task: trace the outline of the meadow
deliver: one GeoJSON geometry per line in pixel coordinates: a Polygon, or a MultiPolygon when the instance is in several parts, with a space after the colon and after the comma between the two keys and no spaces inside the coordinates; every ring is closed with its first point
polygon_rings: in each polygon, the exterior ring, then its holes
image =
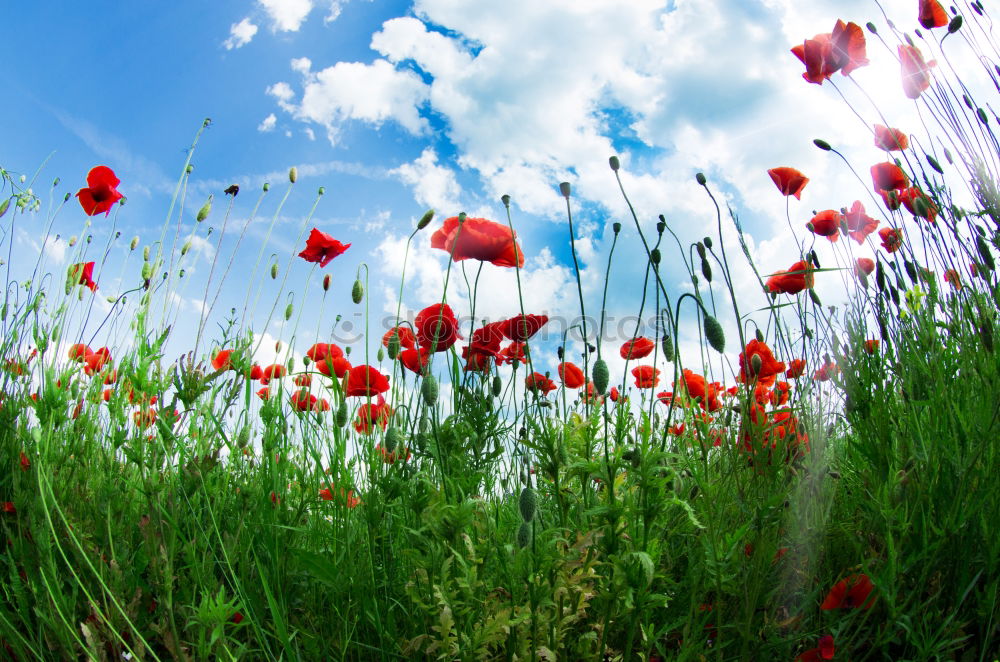
{"type": "MultiPolygon", "coordinates": [[[[203,284],[189,285],[184,271],[208,221],[224,228],[236,198],[265,194],[232,188],[218,191],[192,216],[181,212],[207,119],[192,142],[158,241],[125,238],[114,225],[130,173],[87,163],[74,177],[87,185],[43,208],[40,183],[1,169],[0,234],[5,285],[0,325],[0,658],[14,660],[749,660],[996,660],[1000,649],[1000,363],[995,352],[1000,294],[994,261],[1000,248],[1000,149],[992,98],[976,98],[966,80],[982,77],[1000,90],[1000,54],[982,1],[955,8],[920,0],[913,27],[840,22],[792,49],[804,66],[803,85],[846,86],[870,58],[899,60],[899,93],[919,104],[922,127],[895,128],[875,110],[850,108],[885,159],[862,163],[818,137],[814,146],[858,173],[858,187],[816,212],[793,206],[810,179],[791,165],[769,170],[800,251],[779,264],[755,263],[738,216],[703,174],[693,172],[712,220],[701,238],[644,208],[614,224],[614,236],[635,233],[638,249],[612,249],[606,272],[622,259],[646,264],[639,317],[655,317],[655,333],[603,343],[608,296],[586,302],[578,279],[579,327],[555,333],[546,311],[525,309],[520,291],[505,319],[476,322],[478,272],[525,267],[510,197],[501,198],[506,217],[489,219],[429,209],[408,238],[449,254],[447,279],[464,279],[473,310],[455,310],[443,299],[409,317],[399,312],[393,329],[370,333],[355,352],[332,341],[342,311],[306,312],[290,292],[345,286],[329,276],[350,245],[303,220],[296,254],[276,255],[262,244],[252,275],[235,274],[218,253],[203,284]],[[69,241],[72,266],[53,275],[39,256],[16,254],[14,232],[25,223],[49,231],[57,213],[77,218],[83,229],[69,241]],[[217,294],[228,277],[248,282],[243,309],[276,291],[268,320],[254,329],[217,294]],[[204,289],[205,306],[194,338],[170,339],[182,313],[176,295],[185,288],[204,289]],[[100,286],[109,251],[128,246],[127,290],[110,296],[100,286]],[[281,324],[277,364],[254,363],[263,328],[281,324]],[[556,343],[561,361],[554,372],[533,364],[533,343],[556,343]],[[958,71],[947,55],[956,42],[976,54],[982,69],[958,71]],[[823,278],[843,283],[844,300],[823,303],[812,287],[823,278]],[[679,293],[660,267],[682,263],[691,285],[679,293]],[[750,265],[757,297],[737,297],[734,278],[750,265]],[[287,282],[291,263],[314,262],[306,283],[287,282]],[[697,353],[678,351],[685,331],[698,334],[697,353]],[[29,280],[12,277],[14,264],[34,266],[29,280]],[[605,356],[624,358],[626,371],[612,374],[605,356]],[[293,338],[310,349],[293,354],[293,338]]],[[[351,287],[352,304],[369,319],[367,274],[359,269],[351,287]]],[[[566,200],[567,242],[574,243],[574,197],[569,183],[553,183],[566,200]]],[[[610,156],[608,173],[629,201],[618,156],[610,156]]],[[[295,168],[276,191],[297,196],[295,168]]]]}

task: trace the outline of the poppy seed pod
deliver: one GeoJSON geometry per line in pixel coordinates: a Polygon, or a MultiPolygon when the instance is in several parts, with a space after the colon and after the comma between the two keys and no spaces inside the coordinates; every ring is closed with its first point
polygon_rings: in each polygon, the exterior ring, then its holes
{"type": "Polygon", "coordinates": [[[387,350],[388,356],[391,360],[395,360],[399,353],[401,348],[401,343],[397,333],[392,333],[387,344],[387,350]]]}
{"type": "Polygon", "coordinates": [[[502,391],[502,381],[499,375],[495,375],[492,382],[492,393],[494,397],[499,397],[502,391]]]}
{"type": "Polygon", "coordinates": [[[563,182],[559,184],[559,188],[560,192],[563,197],[569,199],[571,192],[571,186],[569,182],[563,182]]]}
{"type": "Polygon", "coordinates": [[[670,335],[664,335],[661,341],[661,346],[663,350],[665,356],[668,361],[672,361],[674,357],[674,348],[672,338],[670,335]]]}
{"type": "Polygon", "coordinates": [[[438,397],[438,385],[436,380],[433,375],[427,375],[424,379],[421,385],[421,395],[425,403],[428,407],[432,407],[436,404],[438,397]]]}
{"type": "Polygon", "coordinates": [[[363,299],[364,293],[364,289],[360,279],[356,279],[352,287],[352,294],[351,292],[352,301],[356,304],[360,304],[363,299]]]}
{"type": "Polygon", "coordinates": [[[658,235],[662,235],[666,227],[666,223],[662,220],[657,223],[656,227],[657,233],[658,235]]]}
{"type": "Polygon", "coordinates": [[[661,254],[658,248],[653,248],[650,253],[650,262],[655,265],[659,264],[661,260],[661,254]]]}
{"type": "Polygon", "coordinates": [[[325,187],[321,186],[320,188],[319,186],[318,192],[317,192],[319,196],[323,196],[325,193],[325,187]]]}
{"type": "Polygon", "coordinates": [[[524,487],[521,492],[518,503],[520,513],[524,522],[529,522],[533,519],[537,509],[537,496],[534,490],[530,487],[524,487]]]}
{"type": "Polygon", "coordinates": [[[707,182],[707,178],[706,177],[702,172],[698,172],[697,174],[696,172],[696,180],[699,185],[705,186],[707,182]]]}
{"type": "Polygon", "coordinates": [[[725,339],[724,332],[721,325],[716,318],[710,315],[704,315],[704,324],[705,334],[711,347],[721,353],[725,350],[725,339]]]}
{"type": "Polygon", "coordinates": [[[323,280],[322,285],[324,292],[329,290],[332,282],[332,277],[330,274],[326,274],[323,280]]]}
{"type": "Polygon", "coordinates": [[[509,208],[510,202],[510,196],[511,195],[505,194],[501,196],[501,199],[502,205],[503,203],[505,207],[509,208]]]}
{"type": "Polygon", "coordinates": [[[516,540],[518,547],[523,549],[529,545],[531,541],[531,526],[526,522],[522,522],[516,536],[516,540]]]}
{"type": "Polygon", "coordinates": [[[711,250],[713,246],[713,242],[711,238],[711,237],[706,236],[703,240],[704,245],[707,249],[711,250]]]}
{"type": "Polygon", "coordinates": [[[209,215],[211,211],[212,203],[214,196],[210,194],[208,199],[202,207],[197,214],[196,219],[197,222],[203,222],[209,215]]]}
{"type": "Polygon", "coordinates": [[[268,192],[270,187],[269,183],[267,182],[266,181],[263,185],[262,189],[264,192],[268,192]]]}
{"type": "Polygon", "coordinates": [[[385,437],[384,448],[387,453],[393,453],[400,444],[401,438],[401,434],[395,426],[391,426],[386,429],[385,437]]]}
{"type": "Polygon", "coordinates": [[[620,162],[618,156],[614,155],[609,158],[609,164],[611,169],[616,172],[620,169],[620,162]]]}
{"type": "Polygon", "coordinates": [[[619,234],[622,228],[622,226],[620,222],[614,222],[612,225],[612,229],[615,235],[619,234]]]}
{"type": "Polygon", "coordinates": [[[606,391],[610,377],[609,369],[606,362],[602,359],[598,359],[595,363],[592,372],[594,386],[598,394],[603,395],[606,391]]]}
{"type": "Polygon", "coordinates": [[[294,166],[292,166],[289,171],[288,175],[290,183],[294,184],[297,180],[297,168],[294,166]]]}
{"type": "Polygon", "coordinates": [[[335,416],[335,422],[338,427],[344,427],[348,421],[348,412],[347,405],[345,400],[341,400],[335,416]]]}

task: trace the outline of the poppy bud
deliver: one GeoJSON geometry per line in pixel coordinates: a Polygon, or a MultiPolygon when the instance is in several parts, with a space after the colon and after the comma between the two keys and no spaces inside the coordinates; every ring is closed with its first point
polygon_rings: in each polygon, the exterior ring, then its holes
{"type": "Polygon", "coordinates": [[[885,276],[881,260],[876,264],[876,283],[878,288],[880,292],[885,290],[885,276]]]}
{"type": "Polygon", "coordinates": [[[438,397],[438,385],[433,375],[427,375],[424,379],[421,385],[421,394],[424,401],[428,407],[432,407],[436,404],[438,397]]]}
{"type": "Polygon", "coordinates": [[[262,189],[264,192],[268,192],[269,190],[269,183],[265,182],[262,188],[262,189]]]}
{"type": "Polygon", "coordinates": [[[529,522],[533,519],[537,509],[537,496],[534,490],[530,487],[524,487],[521,492],[518,503],[520,513],[524,522],[529,522]]]}
{"type": "Polygon", "coordinates": [[[377,351],[376,358],[377,356],[377,361],[380,362],[384,360],[385,352],[384,354],[384,350],[381,346],[377,351]]]}
{"type": "Polygon", "coordinates": [[[814,139],[814,145],[822,150],[826,151],[830,151],[832,148],[830,144],[826,141],[821,139],[814,139]]]}
{"type": "Polygon", "coordinates": [[[0,217],[6,214],[9,207],[10,202],[10,198],[9,198],[0,203],[0,217]]]}
{"type": "Polygon", "coordinates": [[[985,240],[982,236],[977,234],[975,241],[976,241],[977,250],[982,260],[984,266],[991,272],[995,270],[995,262],[991,252],[985,240]]]}
{"type": "Polygon", "coordinates": [[[67,243],[68,243],[68,246],[72,247],[76,245],[78,239],[76,235],[72,236],[71,236],[67,243]]]}
{"type": "Polygon", "coordinates": [[[871,22],[867,22],[866,27],[872,35],[877,35],[877,30],[875,25],[871,22]]]}
{"type": "Polygon", "coordinates": [[[401,349],[401,344],[397,333],[393,333],[390,337],[387,346],[388,356],[391,360],[395,360],[401,349]]]}
{"type": "Polygon", "coordinates": [[[762,369],[762,357],[758,354],[753,354],[750,363],[752,372],[752,376],[757,377],[755,376],[759,375],[762,369]]]}
{"type": "Polygon", "coordinates": [[[352,287],[352,301],[356,304],[360,304],[363,299],[364,293],[364,289],[360,279],[356,279],[352,287]]]}
{"type": "Polygon", "coordinates": [[[202,207],[197,214],[196,219],[197,222],[203,222],[209,215],[211,211],[213,196],[214,195],[210,194],[207,201],[202,207]]]}
{"type": "Polygon", "coordinates": [[[529,545],[531,541],[531,526],[526,522],[522,522],[516,534],[516,540],[518,547],[523,549],[529,545]]]}
{"type": "Polygon", "coordinates": [[[711,238],[711,237],[706,236],[703,240],[704,245],[707,249],[711,250],[713,246],[713,242],[711,238]]]}
{"type": "Polygon", "coordinates": [[[904,260],[904,267],[908,276],[913,284],[917,284],[918,281],[916,269],[914,264],[908,260],[904,260]]]}
{"type": "Polygon", "coordinates": [[[702,172],[698,172],[697,174],[696,172],[696,180],[699,185],[705,186],[707,182],[707,178],[706,177],[702,172]]]}
{"type": "Polygon", "coordinates": [[[661,346],[663,350],[665,356],[668,361],[672,361],[674,357],[674,348],[672,338],[670,335],[664,335],[661,341],[661,346]]]}
{"type": "Polygon", "coordinates": [[[145,262],[142,267],[141,272],[141,276],[143,280],[150,280],[152,273],[152,266],[150,262],[145,262]]]}
{"type": "Polygon", "coordinates": [[[936,159],[932,156],[928,154],[926,158],[930,166],[936,171],[940,174],[943,174],[943,170],[936,159]]]}
{"type": "Polygon", "coordinates": [[[656,226],[656,228],[658,235],[662,235],[662,234],[666,227],[666,225],[664,221],[659,221],[656,226]]]}
{"type": "Polygon", "coordinates": [[[563,182],[559,184],[559,188],[560,192],[563,197],[569,199],[571,192],[571,186],[569,182],[563,182]]]}
{"type": "Polygon", "coordinates": [[[419,220],[417,224],[417,230],[421,230],[428,226],[432,220],[435,214],[434,209],[428,209],[422,216],[419,220]]]}
{"type": "Polygon", "coordinates": [[[706,255],[705,245],[701,242],[696,242],[695,247],[698,254],[701,259],[705,259],[706,255]]]}
{"type": "Polygon", "coordinates": [[[950,165],[953,165],[953,160],[952,156],[950,152],[947,148],[943,148],[946,160],[947,160],[950,165]]]}
{"type": "Polygon", "coordinates": [[[293,305],[294,304],[290,303],[286,306],[285,313],[285,320],[288,321],[292,315],[293,311],[293,305]]]}
{"type": "Polygon", "coordinates": [[[725,339],[724,332],[721,325],[715,317],[706,314],[704,317],[704,324],[705,334],[711,347],[721,353],[725,350],[725,339]]]}
{"type": "Polygon", "coordinates": [[[185,269],[180,269],[178,273],[178,277],[182,279],[185,275],[186,271],[185,269]]]}
{"type": "Polygon", "coordinates": [[[809,291],[809,295],[815,306],[822,306],[820,299],[816,293],[814,289],[810,288],[809,291]]]}
{"type": "Polygon", "coordinates": [[[387,428],[385,435],[385,439],[383,447],[387,453],[392,454],[398,446],[401,439],[400,433],[394,425],[387,428]]]}
{"type": "Polygon", "coordinates": [[[189,251],[192,245],[190,240],[187,240],[182,246],[181,250],[181,254],[182,256],[186,255],[189,251]]]}
{"type": "Polygon", "coordinates": [[[502,381],[499,375],[495,375],[492,382],[491,389],[493,396],[499,398],[502,391],[502,381]]]}
{"type": "Polygon", "coordinates": [[[709,283],[712,281],[712,272],[710,264],[706,259],[701,259],[701,270],[703,275],[709,283]]]}
{"type": "Polygon", "coordinates": [[[297,180],[297,168],[294,166],[292,166],[289,171],[288,175],[290,183],[294,184],[297,180]]]}
{"type": "Polygon", "coordinates": [[[277,263],[273,263],[271,267],[270,272],[272,280],[276,279],[276,278],[278,274],[278,267],[277,263]]]}
{"type": "Polygon", "coordinates": [[[348,412],[346,400],[341,400],[338,407],[335,417],[335,422],[338,427],[344,427],[348,420],[348,412]]]}
{"type": "Polygon", "coordinates": [[[660,263],[661,258],[661,254],[658,248],[653,248],[650,253],[650,260],[652,264],[657,265],[660,263]]]}
{"type": "Polygon", "coordinates": [[[692,274],[691,275],[691,280],[693,285],[697,290],[697,288],[699,284],[699,280],[696,275],[692,274]]]}
{"type": "Polygon", "coordinates": [[[610,378],[609,369],[606,362],[602,359],[598,359],[595,363],[592,372],[594,386],[598,394],[603,395],[606,391],[610,378]]]}
{"type": "Polygon", "coordinates": [[[188,164],[186,167],[185,172],[187,174],[191,174],[193,171],[193,166],[192,164],[188,164]]]}
{"type": "Polygon", "coordinates": [[[622,226],[620,222],[613,222],[612,227],[613,231],[616,235],[620,233],[622,226]]]}
{"type": "Polygon", "coordinates": [[[325,193],[325,187],[321,186],[320,185],[317,192],[319,196],[323,196],[325,193]]]}
{"type": "Polygon", "coordinates": [[[620,169],[620,162],[618,156],[614,155],[609,158],[609,164],[611,169],[616,172],[620,169]]]}
{"type": "Polygon", "coordinates": [[[330,274],[326,274],[323,280],[322,285],[324,292],[328,291],[332,282],[332,277],[330,274]]]}
{"type": "Polygon", "coordinates": [[[895,304],[898,309],[900,304],[900,299],[899,294],[897,289],[891,286],[890,287],[890,294],[894,304],[895,304]]]}
{"type": "Polygon", "coordinates": [[[510,202],[510,196],[507,194],[505,194],[501,196],[501,201],[503,205],[507,208],[509,208],[510,202]]]}
{"type": "Polygon", "coordinates": [[[963,18],[961,15],[957,15],[952,18],[948,26],[948,34],[952,34],[958,31],[962,26],[963,22],[963,18]]]}
{"type": "Polygon", "coordinates": [[[564,361],[564,347],[560,345],[557,349],[557,356],[560,361],[564,361]]]}

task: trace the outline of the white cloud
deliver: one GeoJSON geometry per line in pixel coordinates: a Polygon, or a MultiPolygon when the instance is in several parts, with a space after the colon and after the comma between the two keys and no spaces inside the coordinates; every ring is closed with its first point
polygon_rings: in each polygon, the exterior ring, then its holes
{"type": "Polygon", "coordinates": [[[271,113],[258,125],[257,130],[260,132],[270,132],[275,128],[277,120],[275,113],[271,113]]]}
{"type": "Polygon", "coordinates": [[[249,43],[256,34],[259,27],[250,21],[249,17],[245,17],[239,23],[235,23],[231,25],[229,38],[225,40],[224,45],[227,50],[231,50],[235,48],[239,48],[249,43]]]}
{"type": "Polygon", "coordinates": [[[310,0],[257,0],[272,22],[272,29],[276,31],[286,31],[293,32],[298,31],[312,9],[314,3],[310,0]]]}
{"type": "Polygon", "coordinates": [[[438,157],[434,150],[428,146],[414,162],[404,164],[390,172],[413,189],[414,200],[425,206],[439,210],[447,216],[457,212],[461,206],[460,199],[462,191],[451,169],[438,164],[438,157]]]}

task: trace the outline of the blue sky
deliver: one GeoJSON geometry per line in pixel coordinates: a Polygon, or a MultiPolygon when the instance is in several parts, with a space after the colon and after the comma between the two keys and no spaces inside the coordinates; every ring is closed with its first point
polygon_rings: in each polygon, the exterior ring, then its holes
{"type": "MultiPolygon", "coordinates": [[[[213,119],[197,150],[183,217],[186,235],[207,195],[216,195],[211,225],[219,232],[229,183],[241,185],[221,254],[227,258],[265,180],[273,185],[242,246],[221,300],[239,306],[248,287],[259,289],[266,304],[287,295],[270,282],[248,283],[250,271],[293,164],[301,174],[265,254],[277,253],[284,269],[319,185],[327,190],[310,224],[353,246],[327,268],[336,285],[324,303],[319,297],[320,272],[312,273],[309,295],[301,301],[310,265],[292,259],[289,283],[310,317],[354,314],[348,291],[361,262],[370,267],[370,309],[376,317],[395,310],[404,239],[425,209],[436,208],[439,216],[410,252],[403,310],[415,311],[439,299],[446,256],[428,247],[430,231],[459,210],[503,221],[500,194],[512,195],[515,226],[526,254],[527,311],[569,316],[577,311],[560,181],[572,182],[587,305],[596,312],[614,220],[626,224],[612,274],[610,315],[635,313],[645,262],[606,159],[620,153],[627,187],[648,232],[661,212],[686,243],[714,232],[715,212],[693,179],[702,170],[737,210],[751,236],[751,247],[763,273],[787,267],[797,259],[784,208],[765,170],[782,164],[797,167],[813,178],[801,203],[792,201],[791,220],[800,228],[816,209],[838,208],[866,195],[848,169],[811,145],[822,136],[854,157],[860,172],[882,157],[871,145],[870,123],[878,117],[843,78],[835,79],[870,124],[856,118],[831,88],[807,84],[789,47],[846,20],[880,20],[878,8],[867,0],[796,2],[789,0],[551,0],[414,0],[247,0],[239,2],[101,3],[20,6],[3,42],[3,167],[30,174],[51,154],[35,191],[60,176],[59,194],[83,187],[88,168],[102,163],[115,169],[129,202],[115,212],[122,235],[99,282],[101,295],[115,294],[134,281],[139,261],[120,269],[128,238],[137,233],[145,245],[158,235],[191,138],[205,116],[213,119]]],[[[898,66],[888,51],[869,40],[870,65],[854,74],[894,123],[915,131],[915,111],[898,90],[898,66]]],[[[483,273],[478,311],[493,319],[514,315],[513,273],[488,265],[483,273]]],[[[86,220],[72,203],[55,218],[54,231],[66,239],[86,220]]],[[[208,272],[212,250],[207,243],[188,268],[194,283],[208,272]]],[[[738,267],[738,296],[763,300],[746,267],[738,267]]],[[[200,309],[199,284],[184,291],[182,322],[200,309]]],[[[74,251],[50,241],[47,264],[65,266],[74,251]]],[[[448,298],[462,314],[469,309],[461,279],[454,279],[448,298]]],[[[41,229],[21,227],[18,248],[38,250],[41,229]]],[[[900,25],[915,25],[916,1],[894,10],[900,25]]],[[[668,264],[667,277],[677,292],[688,286],[680,269],[668,264]]],[[[102,246],[111,220],[97,216],[91,229],[102,246]]],[[[265,328],[257,317],[255,332],[281,337],[280,324],[265,328]]],[[[840,289],[839,279],[818,288],[824,298],[840,289]]],[[[740,262],[730,224],[725,243],[740,262]]],[[[542,367],[555,367],[554,351],[546,352],[542,367]]],[[[300,350],[312,343],[296,335],[300,350]]]]}

